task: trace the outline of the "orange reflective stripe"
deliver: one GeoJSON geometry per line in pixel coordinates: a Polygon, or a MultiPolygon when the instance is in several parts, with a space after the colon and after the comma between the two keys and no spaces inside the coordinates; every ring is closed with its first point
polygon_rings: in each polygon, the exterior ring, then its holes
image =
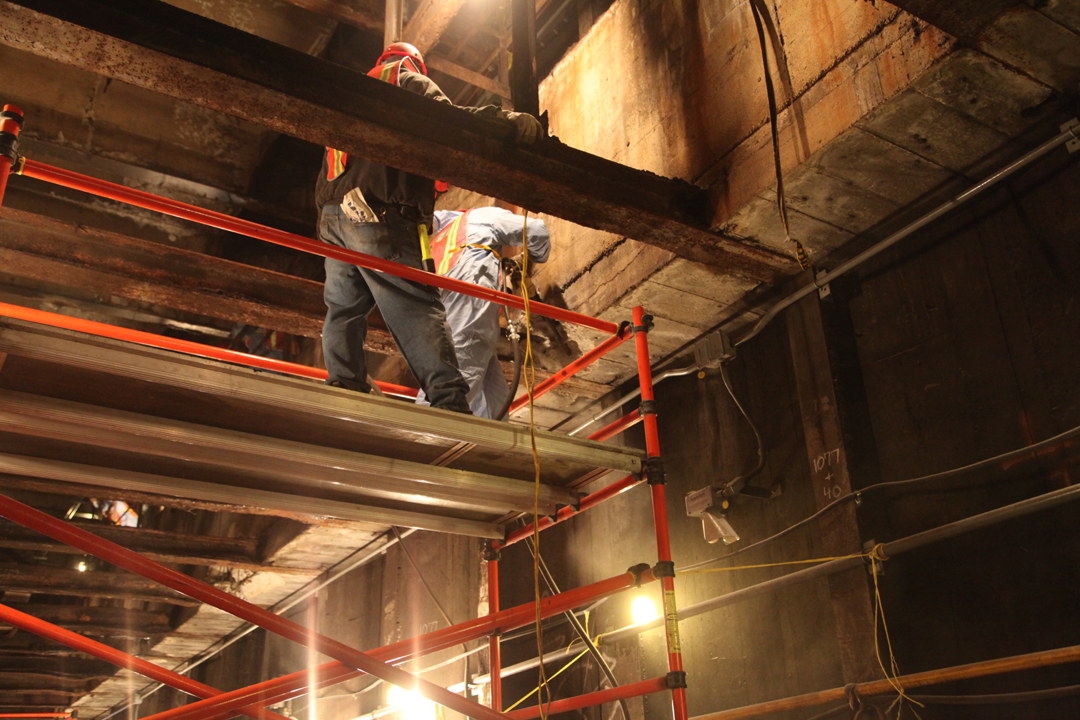
{"type": "Polygon", "coordinates": [[[327,148],[327,164],[328,166],[327,179],[331,181],[337,178],[344,172],[347,161],[347,153],[331,148],[327,148]]]}

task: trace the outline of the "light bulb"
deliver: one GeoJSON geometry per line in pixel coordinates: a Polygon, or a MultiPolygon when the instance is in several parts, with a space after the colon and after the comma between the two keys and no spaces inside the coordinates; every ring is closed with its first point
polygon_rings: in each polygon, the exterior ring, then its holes
{"type": "Polygon", "coordinates": [[[647,623],[660,617],[654,602],[650,597],[643,595],[639,595],[632,600],[631,607],[632,625],[639,625],[647,623]]]}
{"type": "Polygon", "coordinates": [[[87,570],[87,566],[86,562],[82,561],[80,561],[77,566],[77,570],[80,572],[84,572],[87,570]]]}
{"type": "Polygon", "coordinates": [[[435,720],[435,704],[421,695],[417,690],[409,690],[396,686],[390,686],[387,696],[388,704],[399,708],[399,715],[402,720],[435,720]]]}

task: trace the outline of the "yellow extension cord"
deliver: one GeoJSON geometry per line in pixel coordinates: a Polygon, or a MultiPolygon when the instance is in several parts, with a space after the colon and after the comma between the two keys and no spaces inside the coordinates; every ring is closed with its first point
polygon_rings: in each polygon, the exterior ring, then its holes
{"type": "Polygon", "coordinates": [[[550,692],[547,688],[547,681],[543,661],[543,638],[541,610],[540,572],[539,497],[541,480],[540,461],[536,447],[534,405],[535,366],[531,343],[531,318],[527,284],[529,254],[527,232],[528,210],[525,210],[522,235],[522,250],[523,254],[521,291],[523,300],[526,347],[524,362],[526,371],[524,375],[528,399],[531,449],[534,464],[535,478],[533,525],[534,565],[534,583],[537,645],[540,660],[539,671],[539,682],[535,692],[542,692],[539,700],[542,720],[547,720],[547,705],[550,701],[550,692]],[[543,691],[547,691],[548,703],[543,702],[543,691]]]}

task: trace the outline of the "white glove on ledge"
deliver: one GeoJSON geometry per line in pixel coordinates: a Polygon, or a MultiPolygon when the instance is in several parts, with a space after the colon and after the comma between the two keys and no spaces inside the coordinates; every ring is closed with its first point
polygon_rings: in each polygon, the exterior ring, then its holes
{"type": "Polygon", "coordinates": [[[512,123],[515,129],[515,142],[530,144],[535,143],[543,134],[543,128],[539,121],[533,116],[527,113],[515,112],[511,112],[507,114],[506,119],[512,123]]]}

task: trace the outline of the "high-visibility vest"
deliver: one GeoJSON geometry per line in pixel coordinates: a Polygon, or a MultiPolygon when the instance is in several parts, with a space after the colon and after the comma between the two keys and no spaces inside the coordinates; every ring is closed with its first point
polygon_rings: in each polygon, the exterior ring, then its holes
{"type": "MultiPolygon", "coordinates": [[[[411,58],[405,57],[400,60],[377,66],[367,73],[371,77],[382,80],[396,86],[400,86],[400,72],[403,66],[405,70],[419,73],[421,72],[411,58]]],[[[327,180],[332,181],[339,177],[344,173],[347,163],[347,153],[327,147],[327,163],[328,167],[327,180]]]]}
{"type": "Polygon", "coordinates": [[[431,242],[431,253],[435,263],[437,275],[446,275],[456,264],[460,258],[465,247],[471,246],[467,243],[468,227],[468,217],[471,211],[465,211],[451,223],[434,236],[431,242]]]}

